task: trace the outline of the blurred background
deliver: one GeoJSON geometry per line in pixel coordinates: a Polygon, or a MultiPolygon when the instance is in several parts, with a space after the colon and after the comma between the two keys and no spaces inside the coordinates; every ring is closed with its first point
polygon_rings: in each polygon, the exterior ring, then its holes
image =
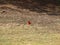
{"type": "MultiPolygon", "coordinates": [[[[18,7],[26,8],[26,9],[29,9],[33,11],[42,12],[43,11],[43,12],[48,12],[52,10],[52,11],[56,11],[57,13],[56,8],[60,8],[60,0],[0,0],[0,4],[12,4],[18,6],[18,7]],[[48,8],[50,8],[48,9],[48,8]],[[50,10],[49,9],[50,9],[50,10]],[[49,10],[49,11],[48,10],[49,10]]],[[[57,9],[58,11],[59,9],[57,9]]]]}

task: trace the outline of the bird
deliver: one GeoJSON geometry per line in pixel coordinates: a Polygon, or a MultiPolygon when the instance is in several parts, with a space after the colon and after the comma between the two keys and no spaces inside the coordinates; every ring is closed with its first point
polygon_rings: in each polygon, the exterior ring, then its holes
{"type": "Polygon", "coordinates": [[[27,21],[27,24],[30,25],[31,23],[31,21],[27,21]]]}

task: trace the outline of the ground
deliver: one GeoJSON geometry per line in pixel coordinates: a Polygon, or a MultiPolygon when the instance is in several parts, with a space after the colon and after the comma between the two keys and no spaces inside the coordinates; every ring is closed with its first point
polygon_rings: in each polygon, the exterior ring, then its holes
{"type": "Polygon", "coordinates": [[[60,15],[49,15],[45,12],[46,13],[41,12],[43,13],[34,12],[36,11],[31,11],[27,9],[22,9],[15,7],[17,6],[12,5],[8,4],[10,5],[0,5],[0,45],[60,45],[60,15]],[[28,23],[29,20],[31,24],[28,23]]]}

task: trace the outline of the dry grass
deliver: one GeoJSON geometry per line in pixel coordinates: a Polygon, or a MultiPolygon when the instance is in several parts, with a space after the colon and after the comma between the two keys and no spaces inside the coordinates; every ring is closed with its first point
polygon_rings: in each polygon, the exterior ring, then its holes
{"type": "Polygon", "coordinates": [[[12,25],[8,26],[10,25],[6,25],[4,26],[0,26],[0,45],[60,45],[60,33],[56,33],[55,31],[51,31],[50,29],[54,29],[52,27],[49,29],[49,27],[38,27],[37,25],[35,26],[24,25],[18,26],[10,26],[12,25]]]}
{"type": "Polygon", "coordinates": [[[52,16],[45,14],[47,13],[40,13],[34,12],[24,9],[18,9],[21,11],[14,10],[16,9],[6,8],[4,5],[3,8],[0,8],[0,45],[60,45],[60,16],[56,16],[52,15],[54,16],[50,15],[52,16]],[[31,25],[29,25],[28,26],[27,21],[31,21],[31,25]],[[3,13],[1,12],[6,11],[3,13]]]}

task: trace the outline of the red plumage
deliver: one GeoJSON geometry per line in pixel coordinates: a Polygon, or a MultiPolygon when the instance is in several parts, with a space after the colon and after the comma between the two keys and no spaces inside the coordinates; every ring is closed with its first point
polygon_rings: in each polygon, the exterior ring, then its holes
{"type": "Polygon", "coordinates": [[[30,21],[27,22],[29,26],[31,23],[30,21]]]}

